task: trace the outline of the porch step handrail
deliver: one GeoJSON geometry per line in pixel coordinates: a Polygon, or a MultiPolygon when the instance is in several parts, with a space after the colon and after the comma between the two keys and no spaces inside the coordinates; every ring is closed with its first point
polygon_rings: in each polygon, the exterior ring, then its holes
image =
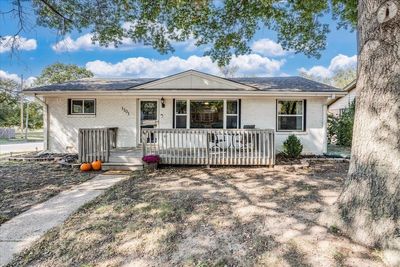
{"type": "Polygon", "coordinates": [[[141,132],[141,139],[143,155],[156,154],[161,157],[161,163],[166,164],[189,165],[265,165],[273,166],[275,164],[274,133],[274,129],[170,129],[144,128],[141,132]]]}

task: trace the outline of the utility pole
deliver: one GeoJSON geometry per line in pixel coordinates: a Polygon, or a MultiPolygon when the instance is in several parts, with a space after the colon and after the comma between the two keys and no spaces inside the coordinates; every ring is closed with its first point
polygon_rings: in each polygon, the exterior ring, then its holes
{"type": "Polygon", "coordinates": [[[29,113],[29,101],[27,101],[26,114],[25,132],[25,141],[28,141],[28,129],[29,113]]]}
{"type": "Polygon", "coordinates": [[[23,75],[21,75],[21,79],[20,96],[20,127],[21,135],[22,135],[24,127],[24,120],[23,115],[24,117],[23,107],[24,103],[23,102],[23,96],[22,92],[23,88],[23,75]]]}

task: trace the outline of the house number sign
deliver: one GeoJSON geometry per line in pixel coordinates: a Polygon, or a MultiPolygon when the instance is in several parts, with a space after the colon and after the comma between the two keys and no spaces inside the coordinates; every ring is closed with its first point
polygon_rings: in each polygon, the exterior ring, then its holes
{"type": "Polygon", "coordinates": [[[121,108],[123,112],[129,116],[130,115],[130,111],[129,113],[128,109],[126,109],[126,108],[122,106],[121,108]]]}

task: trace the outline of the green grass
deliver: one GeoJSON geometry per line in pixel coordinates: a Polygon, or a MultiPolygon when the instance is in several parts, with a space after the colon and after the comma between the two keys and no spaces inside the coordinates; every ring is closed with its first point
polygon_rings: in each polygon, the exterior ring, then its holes
{"type": "Polygon", "coordinates": [[[13,144],[29,142],[39,142],[44,140],[43,135],[43,129],[38,129],[36,130],[29,130],[28,133],[28,138],[29,139],[25,140],[25,132],[18,132],[16,133],[16,137],[12,139],[8,139],[0,138],[0,145],[7,144],[13,144]]]}

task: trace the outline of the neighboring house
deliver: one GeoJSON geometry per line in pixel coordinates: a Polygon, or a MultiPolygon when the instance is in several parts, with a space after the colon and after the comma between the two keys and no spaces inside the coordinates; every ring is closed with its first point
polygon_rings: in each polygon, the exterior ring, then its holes
{"type": "Polygon", "coordinates": [[[320,155],[326,152],[327,142],[327,108],[328,100],[343,96],[344,92],[336,88],[300,77],[263,77],[227,79],[191,70],[158,79],[85,79],[59,84],[26,89],[25,94],[32,95],[41,100],[45,105],[45,147],[52,152],[78,152],[78,132],[80,128],[111,127],[118,128],[116,142],[116,147],[137,147],[141,141],[141,129],[155,128],[170,129],[241,129],[245,128],[272,129],[275,134],[275,149],[280,152],[284,140],[291,134],[298,135],[304,147],[303,153],[320,155]]]}
{"type": "Polygon", "coordinates": [[[344,92],[346,92],[346,95],[335,99],[332,99],[328,106],[328,112],[336,116],[340,116],[351,104],[354,100],[356,96],[356,80],[355,80],[349,84],[345,87],[343,89],[344,92]]]}

